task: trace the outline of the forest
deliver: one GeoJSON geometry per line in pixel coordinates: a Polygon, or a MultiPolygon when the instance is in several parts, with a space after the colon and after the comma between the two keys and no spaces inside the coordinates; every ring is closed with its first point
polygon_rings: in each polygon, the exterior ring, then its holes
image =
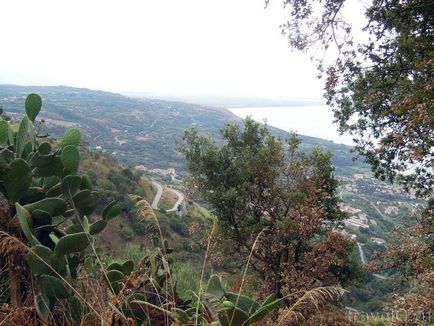
{"type": "MultiPolygon", "coordinates": [[[[339,14],[344,2],[335,0],[313,1],[283,0],[292,19],[281,26],[292,48],[304,52],[314,51],[319,74],[325,83],[325,100],[333,108],[339,131],[352,134],[355,146],[352,151],[365,161],[351,165],[343,146],[331,145],[339,155],[336,161],[332,153],[308,137],[291,136],[284,138],[265,125],[249,119],[227,123],[217,111],[188,104],[179,104],[186,114],[182,115],[169,105],[168,116],[181,121],[201,110],[213,117],[207,124],[186,128],[176,143],[176,124],[163,136],[159,131],[151,135],[166,145],[148,145],[150,156],[170,160],[170,166],[184,166],[182,188],[186,195],[183,205],[171,210],[174,199],[166,194],[158,210],[150,204],[155,195],[152,179],[132,167],[143,162],[140,144],[149,134],[135,135],[135,143],[123,148],[134,153],[131,164],[122,164],[110,154],[97,150],[91,145],[103,123],[67,109],[72,104],[56,96],[57,117],[42,118],[45,97],[31,91],[20,101],[14,101],[11,112],[6,105],[0,111],[0,325],[199,325],[230,326],[269,325],[432,325],[434,321],[434,92],[433,3],[426,0],[374,0],[366,7],[368,42],[354,45],[350,25],[339,14]],[[403,190],[402,202],[414,200],[399,219],[385,218],[378,206],[383,204],[392,216],[402,214],[395,203],[387,204],[395,195],[392,188],[372,186],[363,175],[351,180],[333,164],[360,172],[371,168],[372,177],[403,190]],[[354,209],[343,203],[358,203],[370,215],[381,215],[371,229],[359,227],[350,235],[346,226],[354,209]],[[207,133],[218,121],[223,123],[218,135],[207,133]],[[49,133],[50,121],[64,124],[56,127],[56,137],[49,133]],[[362,196],[348,190],[355,187],[372,196],[362,196]],[[390,233],[387,244],[378,234],[390,233]],[[343,185],[337,174],[348,179],[343,185]],[[329,56],[332,47],[338,55],[329,56]]],[[[151,126],[159,119],[167,119],[161,110],[152,119],[138,109],[112,118],[125,128],[142,117],[151,126]]],[[[112,127],[115,136],[104,132],[104,145],[113,149],[122,131],[112,127]]],[[[88,97],[88,108],[93,108],[91,91],[84,90],[76,97],[88,97]]],[[[94,108],[117,115],[117,106],[94,108]]],[[[150,101],[149,106],[163,108],[167,103],[150,101]]],[[[127,98],[107,94],[124,105],[127,98]]]]}

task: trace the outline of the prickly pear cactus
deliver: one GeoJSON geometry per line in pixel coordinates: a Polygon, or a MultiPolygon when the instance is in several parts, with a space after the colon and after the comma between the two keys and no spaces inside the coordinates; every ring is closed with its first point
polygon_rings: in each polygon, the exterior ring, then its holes
{"type": "Polygon", "coordinates": [[[32,93],[27,96],[25,103],[25,109],[27,116],[30,120],[30,121],[34,122],[41,109],[42,105],[42,100],[41,98],[38,94],[32,93]]]}
{"type": "Polygon", "coordinates": [[[277,308],[281,303],[282,299],[275,299],[274,295],[268,296],[261,304],[254,300],[254,299],[242,294],[227,291],[220,277],[216,275],[212,275],[208,283],[207,292],[209,301],[213,302],[217,302],[217,313],[219,323],[223,326],[247,326],[258,322],[266,317],[271,312],[277,308]]]}
{"type": "MultiPolygon", "coordinates": [[[[64,299],[72,315],[83,308],[71,289],[77,275],[77,270],[91,254],[90,248],[94,241],[94,235],[102,231],[106,226],[108,221],[120,213],[120,206],[113,202],[106,207],[101,218],[91,224],[87,217],[99,202],[99,193],[92,191],[89,179],[78,175],[80,156],[78,148],[82,137],[78,128],[66,131],[60,144],[41,136],[37,132],[42,126],[36,120],[42,106],[41,96],[31,93],[25,100],[25,116],[15,124],[0,118],[0,199],[4,199],[10,209],[10,215],[3,218],[0,224],[1,230],[26,242],[30,248],[26,255],[27,267],[31,272],[33,280],[28,280],[25,288],[21,283],[25,276],[9,279],[11,283],[16,282],[12,288],[20,290],[11,294],[11,304],[20,305],[20,293],[24,290],[34,294],[34,304],[39,317],[45,321],[51,316],[57,300],[64,299]]],[[[122,272],[128,272],[131,268],[129,264],[122,272]]],[[[10,270],[15,271],[17,266],[9,265],[10,270]]]]}

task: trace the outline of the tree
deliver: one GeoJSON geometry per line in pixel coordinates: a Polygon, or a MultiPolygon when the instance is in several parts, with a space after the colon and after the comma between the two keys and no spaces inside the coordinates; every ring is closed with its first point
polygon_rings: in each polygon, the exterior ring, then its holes
{"type": "Polygon", "coordinates": [[[393,302],[385,308],[394,311],[405,311],[408,324],[419,324],[422,322],[429,322],[434,306],[434,201],[432,198],[428,203],[427,207],[414,223],[406,228],[399,230],[398,239],[398,243],[390,246],[386,252],[375,252],[367,266],[372,271],[378,271],[394,269],[399,269],[401,278],[408,284],[408,289],[402,293],[395,293],[393,302]]]}
{"type": "Polygon", "coordinates": [[[221,249],[239,262],[246,262],[251,253],[250,265],[263,281],[267,289],[279,297],[318,286],[345,284],[354,278],[357,270],[349,256],[354,243],[336,230],[339,223],[345,216],[338,208],[339,199],[336,194],[338,183],[333,175],[333,168],[330,163],[331,155],[315,148],[310,154],[303,153],[298,149],[299,141],[294,135],[285,145],[280,140],[270,134],[266,126],[261,126],[249,118],[244,121],[244,128],[231,124],[220,130],[225,144],[218,146],[210,139],[200,135],[193,129],[186,131],[182,143],[177,147],[185,156],[190,174],[191,186],[211,207],[219,222],[221,249]]]}
{"type": "MultiPolygon", "coordinates": [[[[337,51],[337,56],[327,64],[322,58],[317,61],[321,74],[326,76],[325,95],[328,104],[334,107],[335,117],[341,132],[350,132],[355,138],[355,150],[366,158],[377,178],[400,181],[407,190],[414,189],[417,195],[424,197],[432,196],[434,188],[434,83],[433,73],[434,63],[434,3],[428,0],[373,0],[366,9],[367,24],[363,30],[369,34],[369,41],[357,44],[353,40],[351,26],[340,13],[348,1],[338,0],[326,0],[313,9],[316,1],[284,0],[285,5],[291,9],[291,21],[282,26],[292,46],[304,52],[316,44],[325,52],[333,45],[337,51]],[[320,19],[314,17],[319,13],[320,19]]],[[[409,315],[409,322],[415,322],[418,311],[431,312],[434,295],[433,278],[434,224],[433,198],[427,201],[427,207],[414,224],[403,231],[398,245],[392,246],[384,253],[376,253],[370,265],[371,270],[398,268],[411,287],[411,291],[397,296],[393,304],[395,309],[405,309],[409,315]]]]}
{"type": "Polygon", "coordinates": [[[385,180],[399,180],[409,189],[413,189],[421,196],[432,194],[434,183],[434,80],[433,76],[434,62],[434,4],[428,0],[373,0],[367,7],[365,13],[367,24],[362,30],[369,35],[369,41],[357,43],[351,25],[342,14],[343,8],[355,4],[342,0],[311,1],[303,0],[284,0],[285,7],[289,8],[291,20],[282,26],[283,33],[287,35],[291,46],[302,51],[315,50],[320,74],[326,77],[325,94],[326,102],[334,108],[335,118],[339,124],[341,132],[348,132],[354,136],[356,151],[364,156],[378,178],[385,180]]]}

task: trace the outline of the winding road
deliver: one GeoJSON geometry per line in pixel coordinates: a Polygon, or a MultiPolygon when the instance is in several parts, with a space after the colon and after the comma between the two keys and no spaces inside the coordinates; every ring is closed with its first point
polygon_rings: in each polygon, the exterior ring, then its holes
{"type": "MultiPolygon", "coordinates": [[[[158,210],[158,204],[161,198],[163,193],[163,189],[162,185],[157,182],[153,180],[152,183],[157,189],[157,192],[155,196],[151,205],[151,206],[154,210],[158,210]]],[[[170,212],[177,211],[178,206],[184,201],[185,196],[180,192],[174,189],[169,189],[173,192],[178,196],[178,199],[174,205],[171,209],[167,210],[167,212],[170,212]]]]}
{"type": "MultiPolygon", "coordinates": [[[[359,242],[357,242],[358,250],[359,250],[360,258],[362,262],[362,264],[366,264],[366,260],[362,246],[359,242]]],[[[379,279],[380,279],[384,280],[388,278],[388,277],[375,273],[373,273],[373,276],[379,279]]]]}
{"type": "Polygon", "coordinates": [[[157,189],[157,194],[156,194],[152,203],[151,206],[154,210],[158,210],[158,204],[161,198],[163,191],[163,189],[161,185],[155,181],[152,181],[153,187],[154,185],[157,189]]]}
{"type": "Polygon", "coordinates": [[[174,205],[172,209],[167,210],[168,212],[177,211],[179,205],[181,205],[184,200],[185,196],[180,192],[174,189],[171,189],[171,191],[175,193],[178,197],[178,199],[174,205]]]}

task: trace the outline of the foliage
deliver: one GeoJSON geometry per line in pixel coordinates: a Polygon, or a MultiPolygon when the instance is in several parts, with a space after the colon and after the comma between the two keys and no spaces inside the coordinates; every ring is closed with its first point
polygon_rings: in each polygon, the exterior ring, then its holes
{"type": "Polygon", "coordinates": [[[220,131],[226,142],[219,147],[209,139],[199,135],[194,129],[185,132],[184,141],[178,148],[185,155],[191,176],[189,189],[196,189],[202,198],[208,202],[219,221],[219,236],[216,242],[225,253],[231,255],[237,262],[244,261],[251,255],[250,265],[264,282],[266,289],[276,294],[279,298],[295,291],[308,289],[319,284],[327,286],[351,281],[357,273],[357,267],[349,261],[349,255],[353,247],[353,242],[334,230],[345,216],[337,206],[339,201],[336,195],[337,182],[334,178],[329,154],[316,149],[310,154],[301,153],[298,149],[299,141],[294,137],[288,141],[286,154],[280,140],[272,136],[266,128],[249,119],[245,120],[244,129],[234,125],[229,125],[220,131]]]}
{"type": "Polygon", "coordinates": [[[291,19],[281,27],[287,35],[291,46],[302,51],[319,48],[324,52],[334,47],[338,55],[332,60],[323,60],[331,57],[319,54],[318,60],[320,72],[326,74],[325,96],[329,104],[334,107],[336,120],[340,125],[340,130],[350,132],[356,141],[356,149],[371,165],[377,177],[392,180],[398,178],[409,189],[414,188],[420,196],[433,192],[434,178],[432,167],[434,141],[433,70],[434,43],[432,42],[434,30],[434,13],[432,2],[425,0],[375,0],[365,7],[365,15],[367,23],[363,30],[370,38],[360,43],[354,42],[358,35],[353,33],[352,27],[342,14],[346,6],[353,5],[348,1],[339,0],[315,1],[306,1],[284,0],[285,6],[289,8],[291,19]]]}
{"type": "MultiPolygon", "coordinates": [[[[83,139],[89,140],[89,147],[97,152],[109,154],[127,166],[143,165],[148,168],[176,168],[177,174],[184,173],[186,169],[184,160],[175,150],[175,141],[181,137],[184,130],[195,124],[200,132],[208,134],[215,139],[219,138],[219,129],[223,127],[226,121],[233,121],[241,125],[242,121],[227,110],[179,102],[172,102],[154,99],[140,99],[117,94],[80,88],[64,87],[31,87],[7,85],[0,85],[0,103],[14,114],[22,112],[23,101],[19,95],[35,90],[44,97],[44,115],[47,131],[55,137],[61,137],[67,126],[80,125],[83,139]]],[[[303,140],[303,149],[307,151],[314,146],[323,146],[334,153],[333,162],[340,171],[344,172],[356,165],[360,168],[362,164],[352,162],[348,146],[316,138],[305,136],[301,136],[303,140]]],[[[288,137],[288,133],[272,127],[273,134],[288,137]]]]}
{"type": "Polygon", "coordinates": [[[78,270],[86,257],[93,254],[87,248],[93,246],[94,235],[102,231],[110,220],[120,213],[120,207],[113,202],[106,206],[101,219],[92,222],[89,218],[99,200],[99,194],[91,189],[85,179],[76,174],[78,169],[80,159],[77,147],[80,142],[80,132],[76,129],[70,129],[63,138],[60,147],[55,143],[48,140],[35,130],[35,120],[41,108],[42,101],[38,94],[31,94],[26,98],[25,106],[27,115],[15,124],[5,120],[0,120],[3,136],[0,151],[0,199],[2,208],[0,218],[0,246],[2,254],[2,261],[8,263],[10,302],[13,308],[19,307],[24,302],[33,302],[39,317],[46,321],[54,312],[54,307],[59,299],[67,299],[67,303],[81,306],[85,305],[80,294],[70,285],[77,282],[78,270]],[[11,246],[17,249],[11,251],[11,246]]]}
{"type": "Polygon", "coordinates": [[[397,311],[402,310],[406,311],[408,322],[412,322],[417,323],[421,313],[427,314],[433,311],[434,307],[434,288],[433,286],[434,278],[434,200],[431,200],[427,208],[419,218],[418,223],[404,230],[400,230],[399,239],[399,243],[390,247],[386,252],[376,252],[368,266],[372,271],[398,269],[401,271],[400,277],[409,284],[404,293],[397,293],[393,294],[394,302],[387,307],[391,310],[397,311]]]}
{"type": "Polygon", "coordinates": [[[321,54],[318,58],[320,73],[326,75],[325,96],[329,104],[334,107],[335,119],[339,123],[341,132],[349,132],[354,136],[357,152],[363,155],[371,166],[376,177],[382,180],[399,181],[408,191],[413,190],[415,194],[428,200],[426,211],[409,228],[401,230],[400,241],[385,252],[376,252],[370,265],[373,270],[388,269],[398,269],[415,292],[398,294],[394,303],[396,309],[405,309],[409,315],[409,322],[415,322],[414,317],[418,310],[432,311],[433,279],[432,239],[433,235],[432,199],[427,199],[433,194],[434,186],[433,154],[434,142],[434,81],[432,72],[434,67],[434,7],[431,0],[375,0],[366,5],[364,14],[368,22],[363,30],[370,37],[359,43],[354,42],[351,25],[341,14],[346,6],[351,6],[350,2],[341,0],[311,1],[284,0],[285,5],[290,9],[291,20],[282,27],[289,39],[291,46],[303,51],[318,47],[325,52],[331,47],[336,48],[338,55],[330,63],[323,59],[328,57],[321,54]]]}
{"type": "MultiPolygon", "coordinates": [[[[36,94],[31,94],[26,102],[27,115],[17,123],[2,120],[2,144],[0,150],[0,248],[2,264],[7,263],[8,272],[5,278],[10,295],[2,303],[0,313],[1,323],[18,324],[58,324],[85,325],[92,324],[129,325],[133,324],[154,325],[210,325],[248,325],[262,320],[291,295],[276,299],[270,295],[261,304],[248,296],[226,290],[219,277],[212,275],[205,295],[200,284],[198,295],[194,293],[196,286],[184,284],[184,292],[195,295],[194,300],[183,300],[178,295],[169,256],[173,252],[164,236],[159,220],[147,201],[139,196],[130,196],[123,207],[112,201],[103,207],[100,206],[100,194],[91,188],[99,183],[100,174],[79,176],[81,157],[78,149],[82,134],[76,129],[70,129],[59,143],[39,133],[43,127],[36,120],[42,101],[36,94]],[[110,220],[131,207],[135,207],[137,221],[146,223],[146,229],[151,245],[146,248],[130,246],[127,253],[133,259],[121,260],[102,255],[96,250],[96,235],[106,228],[110,220]]],[[[318,288],[305,292],[295,303],[295,307],[306,299],[316,305],[341,294],[339,288],[318,288]]],[[[110,175],[125,186],[130,180],[140,183],[141,179],[128,169],[123,169],[121,173],[111,170],[110,175]]],[[[331,204],[325,208],[325,214],[336,217],[340,214],[334,207],[336,199],[332,196],[324,201],[331,204]]],[[[166,221],[167,229],[171,226],[181,234],[187,235],[186,224],[166,221]]],[[[312,182],[318,182],[322,172],[327,173],[326,162],[320,160],[317,174],[311,174],[312,182]]],[[[334,187],[332,183],[325,183],[325,187],[334,187]]]]}

